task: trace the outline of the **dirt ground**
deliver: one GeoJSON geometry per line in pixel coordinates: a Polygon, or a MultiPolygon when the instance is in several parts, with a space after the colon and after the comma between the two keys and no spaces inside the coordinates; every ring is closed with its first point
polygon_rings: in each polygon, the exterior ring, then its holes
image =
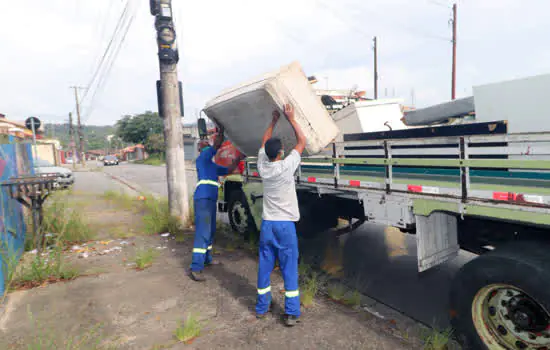
{"type": "Polygon", "coordinates": [[[122,208],[97,198],[91,201],[89,195],[79,194],[87,197],[86,205],[80,209],[85,211],[88,222],[98,231],[98,240],[73,247],[66,254],[66,259],[80,270],[82,276],[70,282],[51,284],[35,289],[12,292],[0,312],[0,349],[51,349],[46,345],[55,340],[57,345],[72,343],[73,349],[343,349],[422,349],[419,336],[399,327],[394,322],[378,318],[360,308],[352,308],[335,303],[321,296],[317,297],[313,306],[303,310],[302,322],[294,328],[285,328],[281,321],[283,298],[283,284],[279,273],[273,273],[272,282],[276,307],[271,316],[261,322],[254,317],[257,262],[251,250],[238,248],[238,242],[229,236],[219,234],[215,244],[215,255],[223,264],[209,268],[206,283],[192,282],[184,273],[190,262],[192,243],[192,232],[178,236],[143,236],[143,226],[140,214],[128,207],[122,208]],[[180,343],[175,340],[174,331],[191,313],[197,316],[203,326],[200,336],[190,343],[180,343]],[[134,262],[136,251],[149,247],[159,254],[150,268],[140,271],[136,270],[134,262]]]}

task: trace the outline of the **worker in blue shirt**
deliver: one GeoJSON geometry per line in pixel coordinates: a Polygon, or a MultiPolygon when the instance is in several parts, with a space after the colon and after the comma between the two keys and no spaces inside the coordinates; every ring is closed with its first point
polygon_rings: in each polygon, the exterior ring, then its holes
{"type": "Polygon", "coordinates": [[[206,281],[202,273],[205,266],[218,264],[212,258],[212,246],[216,228],[216,215],[218,192],[219,185],[218,180],[218,176],[224,176],[234,171],[244,156],[240,156],[228,167],[224,167],[214,163],[213,158],[223,142],[224,134],[223,128],[220,129],[212,147],[207,140],[201,140],[198,145],[200,153],[196,160],[197,178],[197,183],[194,195],[195,227],[195,234],[192,258],[192,262],[188,273],[191,279],[198,282],[206,281]]]}

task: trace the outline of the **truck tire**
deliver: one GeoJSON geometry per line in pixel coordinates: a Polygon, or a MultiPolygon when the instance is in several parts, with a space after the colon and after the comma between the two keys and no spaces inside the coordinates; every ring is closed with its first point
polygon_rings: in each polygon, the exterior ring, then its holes
{"type": "Polygon", "coordinates": [[[459,341],[467,349],[550,349],[550,259],[548,243],[538,242],[518,242],[501,247],[477,258],[463,266],[454,278],[450,296],[451,322],[459,341]]]}
{"type": "Polygon", "coordinates": [[[230,224],[233,230],[243,237],[246,240],[257,236],[257,230],[254,219],[251,214],[244,192],[241,189],[233,191],[231,195],[228,204],[228,211],[227,209],[230,224]]]}

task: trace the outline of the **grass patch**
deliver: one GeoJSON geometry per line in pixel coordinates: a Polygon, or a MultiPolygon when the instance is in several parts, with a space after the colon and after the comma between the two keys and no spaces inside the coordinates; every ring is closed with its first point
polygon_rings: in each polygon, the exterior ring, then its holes
{"type": "Polygon", "coordinates": [[[339,284],[333,284],[329,286],[327,291],[328,293],[329,298],[336,301],[342,301],[344,298],[346,292],[346,288],[343,285],[339,284]]]}
{"type": "Polygon", "coordinates": [[[144,160],[138,160],[134,161],[134,163],[139,164],[152,165],[156,166],[160,166],[165,165],[165,160],[163,156],[159,155],[151,155],[150,157],[144,160]]]}
{"type": "Polygon", "coordinates": [[[131,209],[136,207],[136,199],[133,197],[122,191],[118,191],[108,190],[102,195],[102,198],[111,202],[114,202],[119,205],[127,209],[131,209]]]}
{"type": "Polygon", "coordinates": [[[169,219],[171,218],[168,202],[166,199],[159,200],[151,196],[147,196],[143,203],[145,211],[145,215],[143,217],[144,225],[145,223],[146,232],[150,234],[156,234],[168,232],[171,225],[173,225],[173,220],[169,219]]]}
{"type": "Polygon", "coordinates": [[[346,295],[344,299],[343,300],[346,305],[353,306],[360,306],[361,302],[361,295],[358,290],[354,290],[351,294],[346,295]]]}
{"type": "Polygon", "coordinates": [[[177,329],[174,331],[174,335],[178,341],[188,343],[192,341],[200,335],[203,328],[203,324],[197,319],[197,314],[191,313],[187,318],[187,319],[183,324],[180,322],[177,329]]]}
{"type": "Polygon", "coordinates": [[[453,330],[450,328],[441,331],[436,328],[432,328],[428,333],[424,335],[424,350],[447,350],[453,334],[453,330]]]}
{"type": "Polygon", "coordinates": [[[300,288],[301,290],[301,302],[304,307],[309,307],[312,305],[315,298],[318,292],[319,288],[319,283],[318,279],[317,274],[314,273],[304,279],[300,288]]]}
{"type": "Polygon", "coordinates": [[[29,260],[22,262],[14,275],[11,283],[12,289],[27,289],[36,287],[48,283],[54,283],[60,281],[66,281],[71,280],[79,276],[79,271],[75,268],[65,262],[60,248],[56,248],[43,256],[37,254],[29,260]]]}
{"type": "Polygon", "coordinates": [[[141,249],[136,252],[136,257],[135,255],[134,261],[138,270],[143,270],[151,266],[156,258],[158,257],[158,252],[152,248],[148,248],[150,249],[141,249]]]}
{"type": "MultiPolygon", "coordinates": [[[[51,197],[49,204],[45,206],[42,227],[42,232],[46,234],[52,233],[46,240],[46,245],[53,244],[54,239],[58,245],[59,244],[66,246],[71,244],[85,242],[90,240],[94,237],[88,225],[85,221],[80,211],[70,209],[67,195],[54,196],[51,197]]],[[[36,249],[36,242],[30,234],[31,239],[25,243],[28,250],[36,249]]]]}
{"type": "Polygon", "coordinates": [[[305,279],[312,274],[312,269],[310,265],[301,260],[299,264],[298,269],[299,277],[303,279],[305,279]]]}

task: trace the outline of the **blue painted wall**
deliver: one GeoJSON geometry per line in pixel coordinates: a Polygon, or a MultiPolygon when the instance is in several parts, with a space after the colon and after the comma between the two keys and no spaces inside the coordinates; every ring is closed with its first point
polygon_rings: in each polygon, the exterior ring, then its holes
{"type": "MultiPolygon", "coordinates": [[[[8,266],[7,262],[19,258],[24,248],[26,228],[23,207],[18,201],[10,197],[8,189],[4,187],[0,187],[0,289],[0,296],[3,295],[5,288],[5,279],[8,271],[8,266]]],[[[0,144],[0,181],[5,181],[13,177],[24,175],[30,175],[34,174],[31,144],[13,143],[11,144],[0,144]]]]}

